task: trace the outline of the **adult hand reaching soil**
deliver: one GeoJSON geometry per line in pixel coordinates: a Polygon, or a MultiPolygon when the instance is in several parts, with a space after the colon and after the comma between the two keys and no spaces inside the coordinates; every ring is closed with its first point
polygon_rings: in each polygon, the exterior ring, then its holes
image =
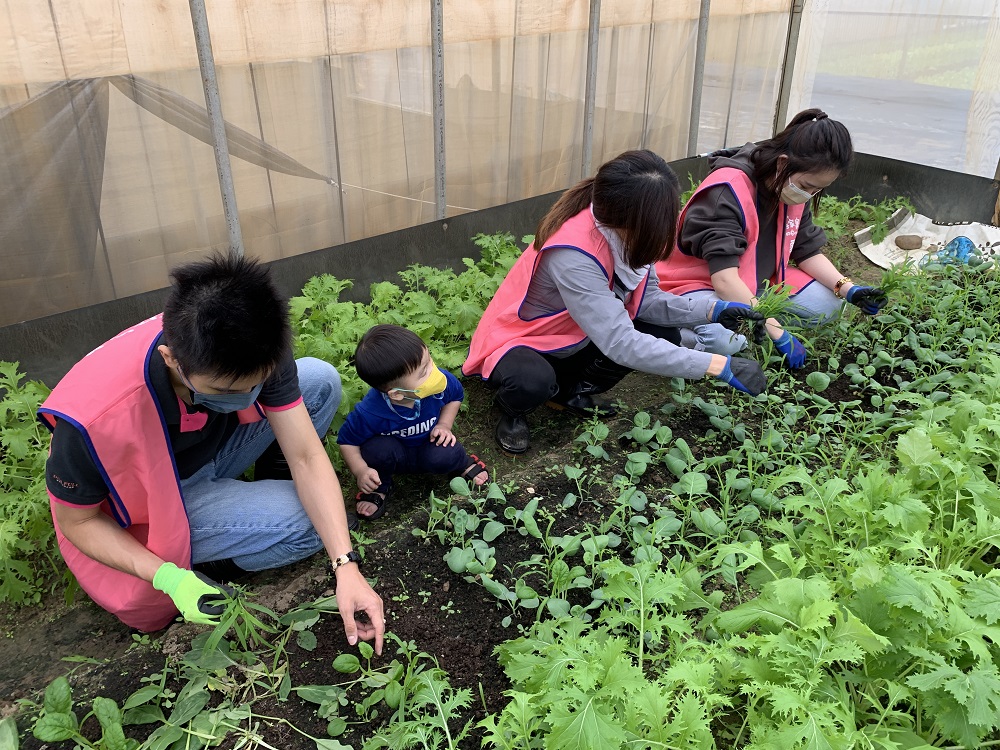
{"type": "Polygon", "coordinates": [[[381,599],[369,585],[355,562],[337,568],[335,575],[337,580],[336,589],[337,606],[344,622],[345,633],[350,645],[357,645],[358,639],[375,641],[374,647],[377,654],[382,653],[385,624],[383,604],[381,599]],[[366,619],[358,619],[357,614],[365,612],[366,619]]]}
{"type": "Polygon", "coordinates": [[[728,357],[725,367],[717,377],[728,385],[739,391],[755,396],[763,392],[767,385],[767,380],[762,368],[755,360],[737,357],[728,357]]]}

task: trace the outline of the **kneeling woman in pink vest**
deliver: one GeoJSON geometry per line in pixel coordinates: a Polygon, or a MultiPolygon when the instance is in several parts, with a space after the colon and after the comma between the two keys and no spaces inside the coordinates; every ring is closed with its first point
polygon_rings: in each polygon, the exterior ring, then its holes
{"type": "Polygon", "coordinates": [[[472,338],[469,356],[463,367],[464,375],[480,375],[496,392],[495,399],[503,414],[496,429],[496,440],[507,453],[523,453],[529,446],[528,412],[545,403],[585,416],[614,413],[608,406],[592,397],[611,388],[631,370],[692,379],[713,375],[734,388],[755,395],[765,390],[766,378],[756,361],[682,348],[679,329],[712,322],[736,329],[742,320],[762,326],[762,318],[743,303],[680,298],[660,291],[652,264],[667,257],[675,243],[675,229],[679,207],[679,185],[675,174],[661,157],[646,150],[626,152],[601,167],[595,177],[586,179],[564,193],[539,223],[534,242],[515,263],[488,306],[472,338]]]}
{"type": "MultiPolygon", "coordinates": [[[[682,212],[678,232],[678,251],[656,265],[660,289],[686,298],[735,301],[753,305],[766,283],[790,286],[795,304],[787,324],[815,325],[839,314],[845,300],[874,315],[886,304],[886,296],[880,289],[856,285],[839,271],[821,252],[827,240],[823,230],[812,222],[812,211],[818,204],[819,193],[846,172],[853,155],[851,137],[845,126],[816,108],[800,112],[780,134],[760,143],[715,152],[708,158],[712,171],[697,189],[682,212]]],[[[709,323],[682,331],[682,343],[695,349],[734,355],[747,345],[745,339],[709,323]]],[[[799,368],[806,362],[806,349],[774,318],[767,320],[767,332],[791,368],[799,368]]]]}

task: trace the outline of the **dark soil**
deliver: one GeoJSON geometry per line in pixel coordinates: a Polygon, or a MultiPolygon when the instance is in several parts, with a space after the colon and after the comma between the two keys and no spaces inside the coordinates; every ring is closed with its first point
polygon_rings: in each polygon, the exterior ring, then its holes
{"type": "MultiPolygon", "coordinates": [[[[364,570],[385,602],[388,630],[435,658],[450,677],[453,687],[472,690],[471,707],[458,718],[463,723],[503,709],[510,686],[493,652],[495,646],[518,635],[517,618],[506,629],[500,622],[511,610],[499,606],[479,585],[451,572],[441,557],[448,550],[412,535],[412,529],[426,527],[428,492],[448,495],[447,480],[405,479],[398,483],[387,517],[364,527],[364,570]]],[[[0,648],[0,718],[18,712],[18,699],[39,700],[42,689],[53,679],[72,670],[70,679],[78,705],[99,694],[121,702],[141,686],[140,677],[161,670],[167,657],[185,653],[199,628],[182,624],[141,639],[80,594],[71,606],[54,594],[42,606],[4,612],[0,648]],[[60,660],[78,656],[101,662],[72,664],[60,660]]],[[[543,408],[531,416],[532,448],[520,457],[505,456],[496,446],[492,432],[497,418],[488,389],[477,381],[466,383],[466,403],[456,423],[456,433],[467,449],[485,459],[492,478],[504,489],[508,504],[521,508],[534,495],[553,509],[574,486],[562,473],[562,465],[575,462],[573,441],[582,428],[579,419],[543,408]]],[[[702,440],[712,426],[699,411],[672,410],[670,381],[637,373],[628,377],[608,395],[620,402],[623,415],[607,421],[613,442],[632,426],[631,417],[640,408],[671,427],[675,438],[684,437],[696,453],[711,447],[702,440]]],[[[333,593],[328,559],[323,553],[293,567],[253,575],[241,583],[258,594],[256,601],[279,612],[333,593]]],[[[335,684],[344,678],[330,666],[339,654],[350,651],[340,619],[330,614],[313,627],[319,643],[312,653],[291,645],[289,649],[292,685],[335,684]]],[[[259,714],[282,717],[313,736],[326,737],[326,722],[315,714],[316,705],[293,699],[283,702],[265,700],[254,707],[259,714]]],[[[853,252],[830,250],[841,270],[857,282],[877,283],[882,271],[862,257],[848,237],[853,252]]],[[[602,512],[600,492],[596,489],[592,500],[558,516],[555,532],[563,534],[599,518],[602,512]]],[[[260,728],[264,741],[281,750],[316,747],[313,742],[281,725],[260,728]]],[[[497,546],[498,570],[524,559],[528,552],[509,541],[497,546]]],[[[355,725],[338,740],[359,748],[385,715],[368,724],[355,725]]],[[[856,398],[848,379],[840,378],[822,395],[831,400],[856,398]]],[[[47,747],[30,736],[31,719],[23,712],[18,721],[24,749],[47,747]]],[[[389,642],[383,655],[374,660],[373,666],[387,665],[396,654],[389,642]]],[[[675,479],[665,474],[652,478],[667,487],[675,479]]],[[[480,734],[476,733],[463,746],[478,749],[480,734]]],[[[756,416],[741,414],[749,429],[756,416]]],[[[811,367],[795,376],[803,381],[811,367]]],[[[349,498],[354,487],[344,486],[349,498]]]]}

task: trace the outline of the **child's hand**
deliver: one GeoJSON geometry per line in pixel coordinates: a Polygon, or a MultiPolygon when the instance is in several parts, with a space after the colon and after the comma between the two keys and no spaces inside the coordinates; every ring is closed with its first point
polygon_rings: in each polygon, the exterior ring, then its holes
{"type": "Polygon", "coordinates": [[[430,441],[439,446],[445,447],[449,447],[455,444],[457,440],[455,436],[451,430],[440,426],[435,426],[430,433],[430,441]]]}
{"type": "Polygon", "coordinates": [[[363,493],[374,493],[382,484],[377,470],[371,467],[367,467],[356,475],[355,474],[359,490],[363,493]]]}

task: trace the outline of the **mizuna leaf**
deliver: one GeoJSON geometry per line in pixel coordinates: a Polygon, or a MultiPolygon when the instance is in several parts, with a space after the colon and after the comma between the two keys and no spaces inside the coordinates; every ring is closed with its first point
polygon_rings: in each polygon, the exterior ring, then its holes
{"type": "Polygon", "coordinates": [[[886,601],[897,608],[908,608],[932,620],[936,620],[940,614],[936,601],[932,604],[928,597],[936,599],[930,589],[923,585],[902,569],[897,568],[889,571],[886,579],[881,583],[879,587],[886,601]]]}
{"type": "Polygon", "coordinates": [[[552,727],[545,746],[551,750],[603,750],[620,747],[627,738],[625,728],[615,721],[614,717],[608,708],[599,703],[596,695],[590,695],[574,706],[565,702],[557,703],[547,717],[552,727]]]}
{"type": "Polygon", "coordinates": [[[858,645],[864,652],[876,654],[880,653],[893,644],[889,639],[876,633],[850,611],[845,609],[835,617],[835,625],[830,637],[832,641],[846,640],[858,645]]]}
{"type": "Polygon", "coordinates": [[[922,429],[913,429],[901,436],[898,442],[896,453],[901,463],[905,466],[913,466],[918,467],[926,465],[932,465],[941,461],[941,455],[934,447],[928,435],[922,429]]]}
{"type": "Polygon", "coordinates": [[[969,615],[973,617],[982,617],[990,625],[997,623],[1000,619],[1000,583],[995,579],[981,578],[971,582],[964,587],[965,599],[964,606],[969,615]]]}

